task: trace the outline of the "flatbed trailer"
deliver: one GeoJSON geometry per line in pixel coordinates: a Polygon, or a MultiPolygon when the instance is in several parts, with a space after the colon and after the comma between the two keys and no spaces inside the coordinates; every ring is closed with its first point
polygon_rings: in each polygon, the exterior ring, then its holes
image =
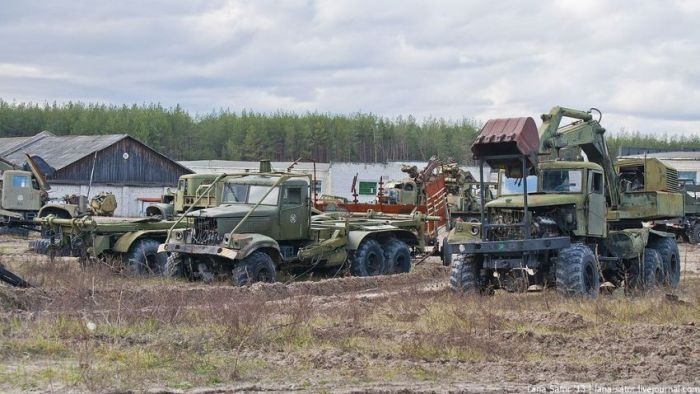
{"type": "Polygon", "coordinates": [[[85,261],[97,259],[121,259],[127,269],[137,274],[162,273],[167,257],[157,254],[158,245],[165,240],[168,230],[174,226],[184,226],[185,222],[178,224],[174,221],[161,220],[157,217],[137,218],[86,216],[80,218],[66,219],[51,215],[35,219],[34,223],[44,228],[45,238],[39,241],[44,244],[39,249],[47,252],[52,255],[59,254],[78,257],[85,261]]]}

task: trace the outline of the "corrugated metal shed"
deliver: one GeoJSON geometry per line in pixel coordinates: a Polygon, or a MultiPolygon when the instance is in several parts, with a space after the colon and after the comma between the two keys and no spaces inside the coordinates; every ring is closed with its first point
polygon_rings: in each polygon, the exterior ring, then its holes
{"type": "Polygon", "coordinates": [[[40,157],[56,171],[47,178],[55,183],[87,184],[92,174],[93,183],[101,183],[119,185],[175,185],[179,176],[193,172],[189,169],[170,159],[126,134],[79,136],[58,136],[46,131],[31,137],[0,138],[0,155],[16,165],[23,165],[25,153],[40,157]]]}
{"type": "Polygon", "coordinates": [[[44,131],[32,137],[20,138],[0,138],[0,156],[20,166],[25,160],[23,156],[25,152],[42,158],[56,170],[61,169],[96,151],[100,151],[127,137],[127,134],[80,136],[57,136],[47,131],[44,131]]]}

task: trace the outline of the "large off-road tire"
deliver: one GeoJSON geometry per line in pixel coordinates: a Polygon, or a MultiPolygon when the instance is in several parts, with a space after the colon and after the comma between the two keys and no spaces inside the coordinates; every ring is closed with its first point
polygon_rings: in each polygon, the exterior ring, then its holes
{"type": "Polygon", "coordinates": [[[690,243],[692,244],[696,244],[700,243],[700,223],[694,223],[690,228],[688,232],[688,238],[690,243]]]}
{"type": "Polygon", "coordinates": [[[486,294],[484,285],[482,282],[480,275],[481,265],[478,259],[473,256],[462,254],[458,254],[456,258],[452,261],[451,267],[450,284],[450,288],[453,292],[468,294],[477,294],[481,295],[486,294]]]}
{"type": "Polygon", "coordinates": [[[171,278],[180,278],[185,277],[185,264],[183,258],[179,252],[171,252],[167,257],[165,267],[163,271],[163,276],[171,278]]]}
{"type": "Polygon", "coordinates": [[[153,239],[144,238],[135,241],[124,256],[124,261],[128,270],[132,273],[139,275],[162,275],[165,269],[167,262],[167,254],[157,252],[160,242],[153,239]]]}
{"type": "Polygon", "coordinates": [[[441,256],[442,264],[445,266],[451,266],[452,262],[452,249],[448,242],[448,241],[447,237],[444,237],[441,244],[441,256]]]}
{"type": "Polygon", "coordinates": [[[680,255],[677,243],[674,238],[668,238],[664,237],[653,240],[648,246],[659,253],[662,260],[663,276],[664,278],[663,285],[673,288],[678,288],[680,281],[680,273],[681,269],[680,262],[680,255]]]}
{"type": "Polygon", "coordinates": [[[374,276],[386,274],[386,264],[383,251],[378,241],[370,239],[366,239],[360,244],[353,257],[351,265],[351,271],[354,276],[374,276]]]}
{"type": "Polygon", "coordinates": [[[577,297],[596,298],[599,293],[600,283],[599,272],[594,254],[589,247],[584,244],[578,243],[560,251],[556,265],[555,275],[557,291],[561,294],[568,297],[577,297]]]}
{"type": "Polygon", "coordinates": [[[387,267],[387,271],[389,274],[396,273],[406,273],[410,272],[411,266],[411,259],[410,250],[407,244],[397,239],[391,239],[385,243],[383,247],[385,263],[387,267]]]}
{"type": "Polygon", "coordinates": [[[630,278],[630,287],[635,290],[647,291],[656,289],[658,287],[663,283],[664,278],[663,265],[663,261],[660,254],[654,249],[646,248],[644,251],[644,255],[641,264],[637,263],[631,265],[629,274],[630,278]]]}
{"type": "Polygon", "coordinates": [[[260,282],[274,283],[276,279],[276,269],[271,257],[267,254],[261,251],[256,251],[251,254],[239,262],[233,270],[232,281],[234,285],[239,286],[260,282]]]}

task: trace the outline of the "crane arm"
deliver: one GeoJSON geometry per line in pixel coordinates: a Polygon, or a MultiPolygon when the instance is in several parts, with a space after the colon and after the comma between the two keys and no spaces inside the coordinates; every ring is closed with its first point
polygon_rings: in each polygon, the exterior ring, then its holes
{"type": "Polygon", "coordinates": [[[539,129],[540,141],[540,154],[558,154],[561,149],[573,147],[578,147],[585,153],[589,161],[599,164],[603,169],[607,185],[606,190],[607,197],[611,207],[619,207],[620,199],[618,177],[604,136],[605,130],[597,120],[593,120],[590,111],[585,112],[562,107],[553,107],[549,114],[542,115],[543,123],[539,129]],[[564,117],[577,119],[577,121],[564,127],[560,127],[561,122],[564,117]]]}

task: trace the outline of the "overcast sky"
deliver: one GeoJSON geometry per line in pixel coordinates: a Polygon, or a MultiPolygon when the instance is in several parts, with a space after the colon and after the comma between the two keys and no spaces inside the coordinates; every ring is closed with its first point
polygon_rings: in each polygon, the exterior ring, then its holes
{"type": "Polygon", "coordinates": [[[386,116],[442,117],[457,120],[467,117],[483,121],[493,117],[537,116],[556,104],[581,109],[596,107],[603,111],[603,125],[614,132],[623,128],[657,134],[700,133],[700,1],[595,1],[591,0],[553,1],[387,1],[375,0],[261,1],[76,1],[20,1],[0,0],[0,99],[18,102],[75,101],[123,104],[158,102],[166,106],[182,105],[190,113],[205,113],[222,108],[268,112],[278,111],[349,113],[360,111],[386,116]]]}

